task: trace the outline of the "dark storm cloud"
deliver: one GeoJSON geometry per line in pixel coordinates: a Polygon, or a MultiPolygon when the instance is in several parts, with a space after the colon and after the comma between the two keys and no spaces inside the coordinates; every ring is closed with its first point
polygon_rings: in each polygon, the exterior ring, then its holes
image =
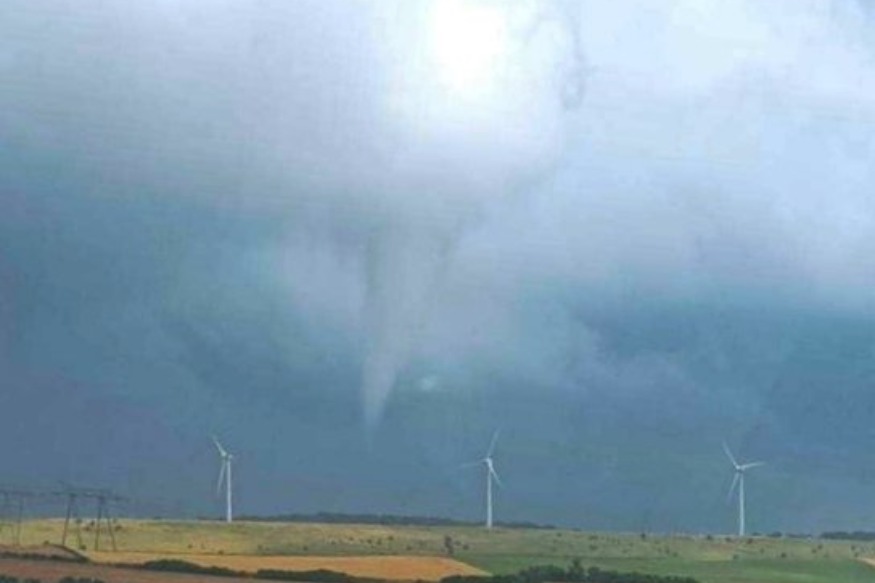
{"type": "Polygon", "coordinates": [[[501,9],[513,14],[526,33],[494,82],[472,91],[441,77],[441,55],[433,56],[428,45],[430,15],[445,5],[390,3],[344,7],[338,4],[267,4],[258,7],[204,6],[197,3],[168,3],[157,6],[128,8],[106,6],[92,12],[63,3],[50,12],[24,4],[13,15],[5,73],[15,90],[9,97],[7,131],[17,152],[36,150],[62,178],[81,181],[82,197],[191,201],[235,213],[280,213],[290,225],[315,224],[323,239],[339,239],[370,250],[371,281],[365,303],[370,339],[364,377],[366,414],[375,423],[412,339],[425,292],[418,282],[435,276],[412,268],[417,259],[398,261],[388,247],[445,247],[488,199],[495,199],[550,164],[557,146],[562,103],[557,71],[578,55],[567,46],[570,32],[560,27],[566,11],[551,10],[549,3],[524,7],[482,8],[493,21],[501,9]]]}

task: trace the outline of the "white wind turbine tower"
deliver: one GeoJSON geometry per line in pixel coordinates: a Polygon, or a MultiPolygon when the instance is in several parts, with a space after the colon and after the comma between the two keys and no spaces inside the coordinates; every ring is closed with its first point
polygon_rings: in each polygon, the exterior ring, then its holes
{"type": "Polygon", "coordinates": [[[745,500],[744,479],[746,471],[755,467],[764,465],[764,462],[753,462],[742,464],[738,463],[726,443],[724,442],[723,447],[726,454],[734,468],[735,472],[732,484],[729,491],[728,497],[731,498],[736,486],[738,487],[739,516],[738,521],[738,536],[742,538],[745,534],[745,500]]]}
{"type": "Polygon", "coordinates": [[[485,525],[487,529],[493,528],[493,500],[492,487],[493,479],[500,486],[502,486],[501,480],[495,470],[492,455],[498,438],[499,432],[495,431],[488,449],[486,455],[480,460],[463,465],[463,467],[470,467],[483,464],[486,470],[486,520],[485,525]]]}
{"type": "Polygon", "coordinates": [[[215,436],[211,436],[221,458],[221,466],[216,488],[217,495],[221,493],[224,480],[226,499],[226,522],[230,524],[233,520],[232,501],[232,463],[234,456],[226,450],[215,436]]]}

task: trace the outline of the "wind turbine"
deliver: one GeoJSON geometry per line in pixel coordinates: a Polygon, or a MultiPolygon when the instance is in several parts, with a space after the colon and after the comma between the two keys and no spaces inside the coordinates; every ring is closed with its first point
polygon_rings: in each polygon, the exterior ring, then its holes
{"type": "Polygon", "coordinates": [[[494,467],[492,455],[498,438],[499,433],[496,429],[494,433],[485,457],[479,460],[465,464],[461,467],[470,467],[483,464],[486,471],[486,520],[485,525],[487,529],[493,528],[493,503],[492,485],[493,479],[501,487],[502,483],[494,467]]]}
{"type": "Polygon", "coordinates": [[[233,520],[232,503],[232,463],[234,456],[225,449],[215,436],[211,437],[218,451],[221,461],[221,466],[216,487],[216,492],[218,496],[221,492],[224,479],[226,499],[226,522],[230,524],[233,520]]]}
{"type": "Polygon", "coordinates": [[[739,519],[738,517],[738,536],[742,538],[745,534],[745,500],[744,479],[746,471],[755,467],[764,465],[764,462],[753,462],[742,464],[738,463],[727,445],[724,441],[723,447],[726,454],[733,466],[735,471],[734,477],[729,492],[728,497],[730,500],[736,487],[738,487],[739,519]]]}

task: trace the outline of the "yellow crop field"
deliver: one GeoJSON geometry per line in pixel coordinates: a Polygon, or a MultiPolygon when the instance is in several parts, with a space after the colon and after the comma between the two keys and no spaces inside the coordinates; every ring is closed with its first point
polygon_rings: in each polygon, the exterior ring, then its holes
{"type": "Polygon", "coordinates": [[[91,552],[89,556],[94,562],[118,565],[142,564],[147,561],[163,559],[177,559],[208,567],[220,567],[253,574],[260,569],[299,571],[324,569],[346,573],[355,576],[383,579],[436,581],[451,575],[482,575],[486,572],[466,564],[444,557],[422,556],[274,556],[156,553],[125,552],[91,552]]]}

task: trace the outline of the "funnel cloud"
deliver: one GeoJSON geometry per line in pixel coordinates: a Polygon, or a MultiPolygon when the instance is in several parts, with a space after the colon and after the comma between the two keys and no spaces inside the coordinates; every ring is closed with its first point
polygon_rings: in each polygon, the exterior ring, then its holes
{"type": "Polygon", "coordinates": [[[385,169],[390,181],[403,180],[408,186],[413,205],[388,211],[368,241],[368,288],[365,305],[366,347],[362,378],[366,424],[371,430],[378,422],[399,372],[414,349],[418,330],[427,324],[427,307],[439,299],[435,291],[459,233],[479,215],[524,189],[555,165],[563,140],[561,128],[564,111],[579,104],[582,91],[582,59],[574,10],[559,3],[471,2],[413,3],[419,26],[406,34],[431,40],[421,52],[398,51],[409,58],[395,59],[391,68],[397,78],[387,98],[401,128],[400,147],[414,152],[393,160],[395,167],[385,169]]]}

